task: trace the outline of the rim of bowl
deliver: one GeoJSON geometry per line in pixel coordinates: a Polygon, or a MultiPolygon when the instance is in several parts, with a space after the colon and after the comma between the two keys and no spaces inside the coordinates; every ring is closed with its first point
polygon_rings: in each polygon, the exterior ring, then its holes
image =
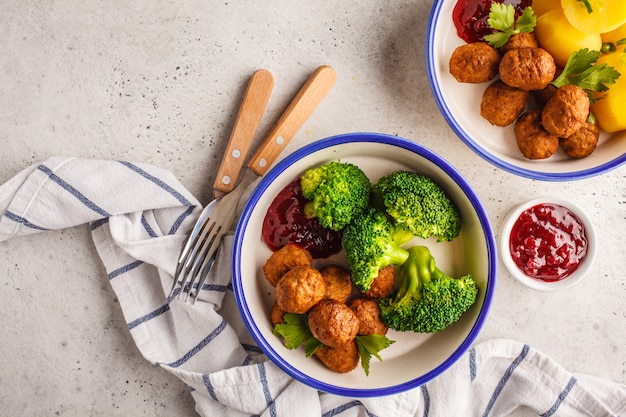
{"type": "Polygon", "coordinates": [[[434,61],[435,50],[434,39],[442,6],[446,0],[436,0],[431,10],[427,28],[425,51],[428,78],[430,86],[436,102],[444,118],[454,132],[467,146],[484,159],[496,166],[511,173],[527,178],[551,182],[579,180],[603,174],[620,166],[626,162],[626,153],[595,167],[576,171],[568,172],[551,173],[528,169],[517,166],[501,159],[486,150],[470,137],[456,120],[450,109],[445,103],[436,71],[437,65],[434,61]]]}
{"type": "Polygon", "coordinates": [[[438,376],[455,363],[471,346],[476,339],[487,317],[495,291],[497,272],[497,248],[493,231],[485,209],[470,185],[453,166],[441,157],[428,149],[407,139],[380,133],[358,132],[328,137],[306,145],[286,157],[275,165],[257,184],[243,210],[237,225],[234,238],[232,262],[233,289],[239,310],[245,324],[262,351],[278,366],[290,376],[316,389],[337,395],[355,397],[372,397],[396,394],[422,385],[438,376]],[[257,326],[248,307],[242,285],[241,266],[237,260],[241,258],[242,243],[247,224],[258,201],[265,189],[287,168],[302,158],[325,148],[355,142],[375,142],[403,148],[424,157],[438,166],[459,186],[472,205],[479,219],[487,247],[487,258],[488,270],[485,296],[476,321],[467,336],[455,351],[441,364],[425,374],[406,382],[383,388],[361,389],[347,388],[328,383],[304,374],[282,358],[268,343],[257,326]]]}
{"type": "Polygon", "coordinates": [[[501,230],[500,241],[500,253],[504,264],[509,273],[519,282],[533,289],[541,291],[550,292],[562,290],[570,287],[576,284],[586,277],[593,265],[596,254],[597,246],[597,238],[594,226],[590,219],[582,209],[575,203],[570,200],[557,197],[544,196],[529,200],[513,208],[506,216],[501,230]],[[510,235],[515,222],[524,211],[537,205],[543,203],[560,205],[568,209],[583,223],[588,242],[588,248],[587,253],[580,266],[570,275],[561,280],[552,282],[544,281],[527,276],[516,265],[511,256],[509,244],[510,235]]]}

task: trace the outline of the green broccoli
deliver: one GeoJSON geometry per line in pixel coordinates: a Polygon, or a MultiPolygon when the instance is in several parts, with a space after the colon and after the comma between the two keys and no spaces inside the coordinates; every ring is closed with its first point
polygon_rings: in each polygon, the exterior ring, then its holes
{"type": "Polygon", "coordinates": [[[460,213],[457,208],[440,186],[427,176],[415,172],[401,171],[396,171],[379,179],[372,189],[374,204],[391,216],[396,227],[405,228],[416,236],[426,239],[432,236],[437,236],[439,241],[450,241],[460,233],[461,223],[460,213]]]}
{"type": "Polygon", "coordinates": [[[400,280],[400,287],[394,295],[381,299],[379,304],[382,320],[388,327],[400,331],[412,331],[424,333],[433,333],[444,329],[459,319],[464,312],[468,310],[477,298],[478,289],[474,280],[469,274],[457,279],[448,276],[437,268],[435,261],[429,249],[424,246],[415,246],[408,249],[409,257],[398,269],[397,273],[400,280]]]}
{"type": "Polygon", "coordinates": [[[400,234],[400,241],[404,241],[404,231],[397,233],[385,214],[380,210],[373,208],[369,208],[364,212],[356,217],[343,229],[342,244],[348,264],[351,270],[352,282],[363,291],[367,291],[378,274],[379,270],[389,265],[396,265],[401,264],[408,258],[409,253],[399,245],[397,239],[400,234]]]}
{"type": "Polygon", "coordinates": [[[369,203],[371,188],[370,180],[362,170],[354,164],[335,161],[307,170],[301,177],[301,186],[303,195],[308,201],[303,209],[308,217],[316,217],[323,227],[336,231],[342,230],[354,216],[364,211],[369,203]]]}

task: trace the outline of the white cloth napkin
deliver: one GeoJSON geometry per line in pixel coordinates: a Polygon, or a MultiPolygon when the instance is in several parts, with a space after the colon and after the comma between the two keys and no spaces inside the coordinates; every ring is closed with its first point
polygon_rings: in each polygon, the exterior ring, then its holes
{"type": "Polygon", "coordinates": [[[263,355],[242,323],[230,285],[229,262],[233,236],[225,239],[212,273],[202,290],[200,302],[193,306],[177,300],[168,300],[176,258],[185,237],[201,210],[199,203],[169,172],[147,164],[125,162],[55,157],[42,163],[31,166],[0,187],[0,241],[24,235],[88,223],[98,252],[106,268],[109,280],[118,298],[131,335],[145,358],[181,379],[190,387],[199,414],[203,416],[388,416],[505,416],[522,405],[542,416],[626,416],[626,387],[609,380],[571,373],[540,352],[525,344],[509,340],[493,340],[477,344],[443,375],[421,387],[394,396],[355,399],[321,393],[289,377],[263,355]]]}

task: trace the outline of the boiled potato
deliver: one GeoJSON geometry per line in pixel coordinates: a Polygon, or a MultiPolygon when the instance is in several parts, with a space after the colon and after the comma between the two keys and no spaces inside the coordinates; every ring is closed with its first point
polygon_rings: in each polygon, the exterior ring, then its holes
{"type": "Polygon", "coordinates": [[[613,30],[612,31],[601,34],[601,38],[603,42],[608,42],[617,43],[618,41],[626,39],[626,24],[624,24],[613,30]]]}
{"type": "Polygon", "coordinates": [[[583,48],[587,48],[593,50],[600,50],[602,43],[600,34],[587,34],[580,31],[573,27],[560,9],[554,9],[545,13],[537,18],[537,24],[534,31],[536,37],[540,45],[553,56],[555,61],[559,66],[563,67],[572,53],[583,48]]]}
{"type": "Polygon", "coordinates": [[[595,116],[598,124],[601,129],[607,132],[614,132],[626,129],[626,106],[624,106],[624,97],[626,97],[626,54],[622,51],[618,51],[603,55],[598,59],[597,64],[606,64],[614,67],[621,75],[617,80],[615,84],[608,85],[609,90],[605,92],[595,94],[597,99],[595,103],[591,107],[591,111],[595,116]]]}
{"type": "Polygon", "coordinates": [[[588,0],[592,9],[591,13],[588,12],[586,7],[581,0],[561,0],[561,6],[566,17],[571,24],[573,26],[582,32],[593,34],[599,34],[613,30],[625,23],[626,23],[626,1],[622,0],[588,0]]]}
{"type": "Polygon", "coordinates": [[[561,4],[561,0],[533,0],[532,4],[532,8],[536,16],[539,16],[551,10],[557,9],[562,10],[561,4]]]}

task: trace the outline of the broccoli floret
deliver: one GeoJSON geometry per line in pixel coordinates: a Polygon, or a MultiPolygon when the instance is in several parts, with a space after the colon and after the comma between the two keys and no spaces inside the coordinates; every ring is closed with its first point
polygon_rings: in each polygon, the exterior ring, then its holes
{"type": "Polygon", "coordinates": [[[372,189],[374,203],[392,217],[395,225],[406,229],[416,236],[426,239],[432,236],[437,236],[439,241],[450,241],[459,234],[461,225],[460,213],[457,208],[440,186],[427,176],[415,172],[401,171],[396,171],[379,179],[372,189]]]}
{"type": "Polygon", "coordinates": [[[382,320],[388,327],[400,331],[412,331],[424,333],[433,333],[444,329],[459,319],[464,312],[468,310],[477,298],[478,289],[472,276],[468,274],[460,278],[453,278],[447,275],[437,268],[435,260],[427,246],[415,246],[408,249],[409,257],[398,269],[397,273],[400,280],[400,287],[394,295],[381,299],[379,304],[382,320]]]}
{"type": "Polygon", "coordinates": [[[402,264],[410,254],[395,241],[397,237],[394,229],[387,217],[381,210],[370,208],[356,217],[343,229],[342,244],[348,264],[351,270],[352,282],[363,291],[368,291],[374,279],[378,276],[379,270],[389,265],[395,265],[402,264]]]}
{"type": "Polygon", "coordinates": [[[355,165],[343,162],[334,161],[308,170],[301,176],[301,186],[303,195],[308,201],[304,206],[305,214],[309,217],[316,217],[323,227],[336,231],[342,230],[354,216],[364,211],[369,203],[371,191],[371,184],[369,179],[363,171],[355,165]]]}

